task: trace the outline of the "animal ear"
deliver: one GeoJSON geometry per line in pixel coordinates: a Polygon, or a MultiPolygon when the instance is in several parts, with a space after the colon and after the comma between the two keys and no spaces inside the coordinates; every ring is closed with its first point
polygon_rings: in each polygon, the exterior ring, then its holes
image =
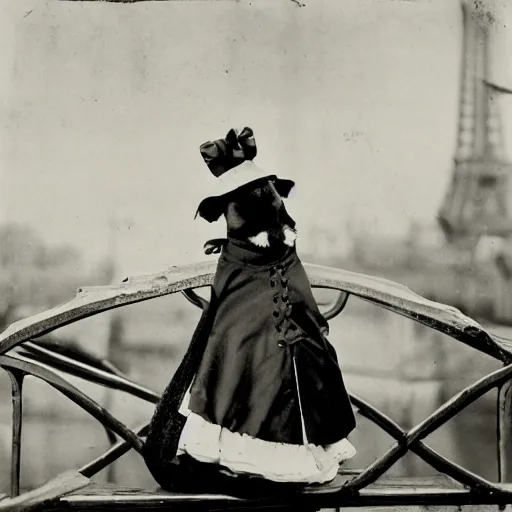
{"type": "Polygon", "coordinates": [[[281,180],[276,180],[273,184],[277,192],[281,197],[286,198],[288,197],[292,189],[294,188],[295,184],[293,181],[284,179],[279,179],[281,180]]]}
{"type": "Polygon", "coordinates": [[[226,206],[225,201],[220,198],[216,197],[210,197],[205,199],[200,203],[196,212],[195,219],[198,215],[207,221],[212,223],[218,220],[225,211],[226,206]]]}

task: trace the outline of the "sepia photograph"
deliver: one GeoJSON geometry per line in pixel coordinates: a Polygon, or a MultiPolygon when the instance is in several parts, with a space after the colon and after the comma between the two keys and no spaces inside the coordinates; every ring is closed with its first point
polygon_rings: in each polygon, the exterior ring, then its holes
{"type": "Polygon", "coordinates": [[[512,509],[512,0],[1,0],[0,17],[0,512],[111,511],[308,511],[498,512],[512,509]]]}

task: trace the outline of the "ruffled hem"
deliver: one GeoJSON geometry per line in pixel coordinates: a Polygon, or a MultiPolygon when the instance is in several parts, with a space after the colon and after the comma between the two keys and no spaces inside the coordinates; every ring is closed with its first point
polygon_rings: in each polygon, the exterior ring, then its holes
{"type": "Polygon", "coordinates": [[[185,412],[187,419],[179,441],[178,454],[187,454],[200,462],[214,463],[227,468],[233,472],[261,477],[276,482],[311,483],[324,483],[334,479],[342,463],[352,458],[356,452],[354,447],[346,438],[325,447],[310,444],[302,445],[269,442],[243,434],[236,433],[207,421],[198,415],[182,408],[181,413],[185,412]]]}

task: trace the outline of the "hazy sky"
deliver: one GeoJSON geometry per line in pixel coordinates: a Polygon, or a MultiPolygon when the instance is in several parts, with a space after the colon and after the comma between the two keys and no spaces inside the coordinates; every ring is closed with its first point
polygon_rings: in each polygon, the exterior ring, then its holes
{"type": "MultiPolygon", "coordinates": [[[[461,31],[458,0],[308,0],[302,9],[289,0],[143,2],[130,5],[50,0],[2,0],[0,7],[0,160],[2,195],[0,219],[30,223],[52,243],[74,243],[93,259],[108,251],[108,220],[115,217],[123,221],[117,236],[120,265],[125,273],[153,272],[171,264],[201,260],[203,240],[222,234],[223,226],[192,219],[198,202],[207,194],[211,178],[197,148],[203,141],[224,136],[230,127],[248,125],[254,129],[259,151],[256,163],[270,171],[297,179],[297,196],[288,204],[303,233],[318,224],[343,233],[348,219],[371,232],[395,233],[404,230],[408,217],[424,222],[433,221],[449,180],[456,130],[461,31]]],[[[512,157],[512,99],[501,100],[508,148],[512,157]]],[[[501,40],[496,69],[509,73],[512,48],[501,40]]],[[[304,248],[311,241],[303,235],[304,248]]]]}

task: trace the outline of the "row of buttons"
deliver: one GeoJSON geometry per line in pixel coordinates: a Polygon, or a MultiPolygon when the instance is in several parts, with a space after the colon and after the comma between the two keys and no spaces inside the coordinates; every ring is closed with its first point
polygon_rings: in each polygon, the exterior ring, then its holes
{"type": "Polygon", "coordinates": [[[281,291],[277,293],[273,296],[273,301],[277,306],[273,313],[275,319],[275,327],[278,334],[278,346],[283,347],[287,346],[290,342],[292,337],[290,331],[297,331],[297,327],[294,322],[290,320],[292,310],[292,306],[290,302],[288,285],[289,279],[283,276],[284,268],[281,264],[270,269],[270,284],[273,289],[280,284],[281,291]]]}

